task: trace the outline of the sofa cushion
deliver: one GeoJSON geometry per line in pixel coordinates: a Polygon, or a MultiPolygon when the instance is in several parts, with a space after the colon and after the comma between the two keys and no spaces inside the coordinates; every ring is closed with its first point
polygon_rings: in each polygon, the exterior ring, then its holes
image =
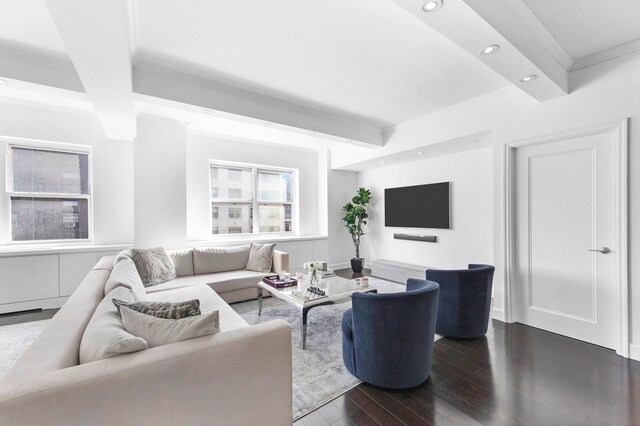
{"type": "Polygon", "coordinates": [[[170,319],[160,318],[142,313],[121,305],[120,311],[125,329],[133,335],[143,338],[148,344],[150,348],[156,347],[191,339],[215,333],[219,331],[219,312],[215,311],[209,314],[193,316],[179,319],[170,319]]]}
{"type": "Polygon", "coordinates": [[[207,284],[219,294],[224,292],[247,288],[257,288],[257,282],[270,273],[266,273],[243,270],[231,271],[177,278],[174,280],[155,286],[146,288],[147,297],[151,294],[156,292],[170,290],[200,284],[207,284]]]}
{"type": "Polygon", "coordinates": [[[262,244],[252,243],[250,249],[249,258],[246,266],[246,270],[262,272],[270,272],[272,267],[273,255],[275,244],[262,244]]]}
{"type": "Polygon", "coordinates": [[[176,273],[173,265],[166,251],[163,247],[145,249],[131,249],[132,258],[145,287],[153,286],[176,278],[176,273]]]}
{"type": "Polygon", "coordinates": [[[145,299],[145,289],[134,263],[131,259],[124,259],[115,265],[104,288],[104,294],[106,295],[118,286],[122,286],[131,290],[136,301],[145,299]]]}
{"type": "Polygon", "coordinates": [[[241,270],[245,268],[249,259],[250,245],[242,246],[218,248],[196,248],[193,253],[194,263],[194,273],[197,275],[228,271],[241,270]]]}
{"type": "Polygon", "coordinates": [[[174,266],[177,277],[190,276],[194,275],[193,256],[193,249],[187,249],[183,250],[175,250],[169,252],[169,256],[174,266]]]}
{"type": "Polygon", "coordinates": [[[194,299],[181,302],[155,302],[145,301],[127,302],[116,299],[112,301],[120,313],[121,311],[120,307],[124,306],[138,312],[160,318],[169,319],[179,319],[199,315],[201,314],[200,307],[200,302],[198,299],[194,299]]]}
{"type": "Polygon", "coordinates": [[[178,288],[171,291],[165,291],[148,294],[149,300],[158,301],[171,301],[176,300],[199,299],[201,303],[200,307],[202,314],[207,314],[216,310],[219,311],[220,331],[223,332],[241,328],[249,327],[246,321],[237,313],[217,294],[208,285],[200,284],[182,288],[178,288]]]}
{"type": "Polygon", "coordinates": [[[143,339],[132,335],[125,330],[121,321],[120,315],[112,302],[114,298],[131,302],[135,301],[133,293],[125,287],[120,286],[113,289],[98,305],[84,332],[80,345],[79,360],[81,364],[112,357],[127,353],[140,351],[148,348],[147,342],[143,339]]]}

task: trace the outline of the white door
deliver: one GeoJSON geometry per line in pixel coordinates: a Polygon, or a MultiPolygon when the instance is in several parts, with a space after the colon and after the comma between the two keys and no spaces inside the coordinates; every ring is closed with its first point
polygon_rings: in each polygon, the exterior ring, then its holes
{"type": "Polygon", "coordinates": [[[518,322],[609,348],[617,348],[617,292],[616,213],[616,141],[614,133],[603,133],[518,148],[515,157],[515,247],[514,260],[515,318],[518,322]]]}

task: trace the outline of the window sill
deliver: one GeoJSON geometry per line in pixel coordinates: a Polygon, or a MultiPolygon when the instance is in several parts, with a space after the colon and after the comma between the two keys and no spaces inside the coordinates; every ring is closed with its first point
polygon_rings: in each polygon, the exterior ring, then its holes
{"type": "Polygon", "coordinates": [[[187,246],[192,247],[205,247],[215,245],[247,244],[252,242],[259,243],[281,242],[298,241],[325,240],[329,237],[320,235],[300,236],[276,235],[271,236],[259,235],[255,236],[249,235],[249,236],[226,238],[228,237],[214,238],[206,240],[191,241],[187,242],[187,246]]]}
{"type": "Polygon", "coordinates": [[[7,257],[29,255],[54,254],[91,252],[112,251],[121,251],[133,247],[133,244],[114,244],[108,245],[80,244],[38,244],[36,245],[4,245],[0,246],[0,257],[7,257]]]}

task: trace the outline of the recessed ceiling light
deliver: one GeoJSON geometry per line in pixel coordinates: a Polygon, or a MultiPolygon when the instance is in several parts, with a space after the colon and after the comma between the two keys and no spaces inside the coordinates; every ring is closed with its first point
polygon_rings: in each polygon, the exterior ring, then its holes
{"type": "Polygon", "coordinates": [[[203,113],[207,115],[211,115],[215,113],[213,111],[208,109],[205,109],[204,108],[203,113]]]}
{"type": "Polygon", "coordinates": [[[417,154],[419,155],[423,155],[423,152],[422,151],[418,151],[417,154]]]}
{"type": "Polygon", "coordinates": [[[382,164],[385,163],[385,160],[380,160],[381,165],[382,164]]]}
{"type": "Polygon", "coordinates": [[[490,45],[486,47],[479,52],[480,54],[481,55],[486,56],[491,55],[497,52],[500,48],[500,46],[495,44],[494,45],[490,45]]]}
{"type": "Polygon", "coordinates": [[[477,143],[480,141],[477,139],[471,139],[473,140],[469,140],[468,143],[473,144],[477,143]]]}
{"type": "Polygon", "coordinates": [[[272,126],[273,123],[266,121],[262,123],[264,124],[262,125],[267,126],[272,126]]]}
{"type": "Polygon", "coordinates": [[[529,82],[537,78],[537,76],[532,74],[522,78],[521,80],[520,78],[520,82],[529,82]]]}
{"type": "Polygon", "coordinates": [[[433,13],[440,9],[441,8],[443,4],[443,0],[429,0],[422,4],[421,11],[424,13],[433,13]]]}
{"type": "Polygon", "coordinates": [[[0,84],[8,84],[8,82],[6,80],[2,79],[0,79],[0,84]]]}

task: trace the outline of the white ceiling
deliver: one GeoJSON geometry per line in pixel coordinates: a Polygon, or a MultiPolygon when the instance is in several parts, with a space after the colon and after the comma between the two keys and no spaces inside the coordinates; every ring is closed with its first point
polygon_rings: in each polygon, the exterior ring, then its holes
{"type": "Polygon", "coordinates": [[[640,39],[640,0],[613,0],[609,1],[595,0],[522,0],[530,7],[544,25],[569,55],[574,59],[579,59],[640,39]]]}
{"type": "Polygon", "coordinates": [[[508,84],[505,80],[440,34],[419,22],[389,0],[325,0],[318,2],[291,0],[266,1],[262,0],[228,1],[192,0],[187,3],[170,0],[137,0],[137,39],[141,60],[151,57],[168,58],[181,65],[184,72],[248,88],[252,91],[312,106],[345,112],[374,119],[385,125],[400,123],[427,113],[500,88],[508,84]]]}
{"type": "Polygon", "coordinates": [[[67,57],[65,46],[47,9],[43,0],[0,0],[0,44],[6,46],[12,46],[26,48],[33,51],[38,51],[44,54],[67,57]]]}
{"type": "Polygon", "coordinates": [[[95,0],[0,0],[0,77],[8,82],[0,97],[54,105],[78,105],[97,114],[109,138],[131,140],[135,135],[135,119],[142,103],[170,102],[161,109],[164,115],[188,113],[198,131],[242,132],[227,122],[231,120],[253,126],[246,134],[254,134],[267,121],[276,140],[286,131],[324,139],[328,143],[350,143],[370,149],[384,145],[383,129],[511,85],[541,101],[568,94],[570,71],[640,49],[640,27],[635,21],[640,14],[640,0],[617,0],[605,3],[594,0],[445,0],[443,9],[430,16],[419,11],[424,0],[325,0],[311,4],[308,0],[182,0],[121,0],[110,2],[95,0]],[[502,45],[499,54],[482,58],[477,51],[494,42],[502,45]],[[199,120],[196,111],[213,110],[219,119],[199,120]],[[519,83],[521,76],[534,73],[539,77],[532,83],[519,83]],[[612,54],[589,56],[628,43],[612,54]],[[134,101],[135,95],[142,95],[146,101],[134,101]]]}

